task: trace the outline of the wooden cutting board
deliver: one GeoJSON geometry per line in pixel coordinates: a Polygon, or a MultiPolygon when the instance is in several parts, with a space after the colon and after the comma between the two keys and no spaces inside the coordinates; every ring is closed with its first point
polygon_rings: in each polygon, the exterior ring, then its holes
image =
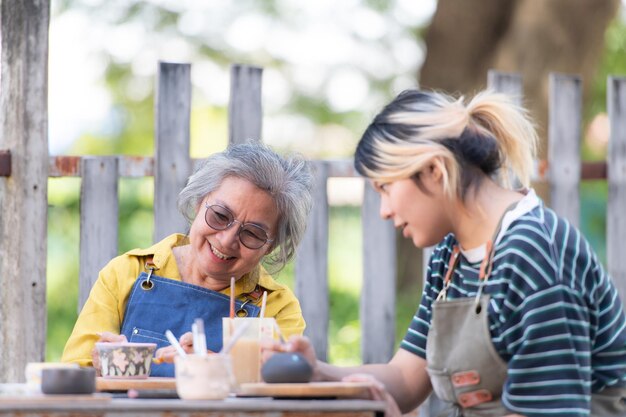
{"type": "Polygon", "coordinates": [[[174,390],[176,387],[175,382],[175,378],[157,377],[152,377],[144,379],[120,379],[97,377],[96,382],[96,391],[126,391],[130,389],[143,390],[150,390],[167,389],[174,390]]]}
{"type": "Polygon", "coordinates": [[[368,390],[371,384],[366,382],[313,382],[311,383],[248,383],[242,384],[237,392],[237,396],[259,396],[282,397],[339,397],[343,398],[368,397],[368,390]]]}

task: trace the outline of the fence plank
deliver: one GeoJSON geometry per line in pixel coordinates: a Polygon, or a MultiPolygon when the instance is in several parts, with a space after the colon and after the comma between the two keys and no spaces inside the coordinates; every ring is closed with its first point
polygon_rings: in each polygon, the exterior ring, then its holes
{"type": "Polygon", "coordinates": [[[233,65],[231,68],[231,87],[229,107],[229,144],[236,144],[241,143],[251,140],[260,140],[262,132],[262,101],[261,97],[262,75],[262,68],[240,65],[233,65]]]}
{"type": "Polygon", "coordinates": [[[321,162],[314,162],[315,176],[315,184],[313,192],[314,205],[310,214],[305,235],[298,249],[295,266],[295,293],[300,301],[304,317],[307,321],[307,327],[305,333],[311,340],[318,357],[322,360],[327,360],[327,355],[329,320],[328,258],[328,229],[329,213],[327,193],[328,166],[321,162]]]}
{"type": "Polygon", "coordinates": [[[98,275],[99,270],[111,259],[117,255],[118,243],[118,159],[114,157],[85,157],[81,162],[81,169],[80,228],[79,292],[78,311],[80,312],[98,275]]]}
{"type": "Polygon", "coordinates": [[[580,214],[579,189],[581,174],[580,142],[581,136],[582,110],[582,84],[580,78],[576,76],[552,73],[550,77],[549,126],[549,147],[548,151],[549,177],[551,189],[551,204],[554,210],[561,216],[565,218],[573,225],[578,227],[580,214]]]}
{"type": "Polygon", "coordinates": [[[155,162],[154,231],[154,240],[159,241],[172,233],[185,231],[188,227],[187,222],[177,209],[176,197],[185,185],[192,168],[192,164],[189,151],[190,145],[191,82],[190,77],[190,65],[166,63],[160,62],[159,67],[155,111],[155,133],[156,137],[155,152],[156,156],[155,162]]]}
{"type": "Polygon", "coordinates": [[[363,283],[360,308],[360,319],[362,335],[361,346],[363,363],[384,363],[391,359],[394,353],[395,335],[396,273],[396,240],[395,231],[392,221],[380,219],[380,196],[366,180],[364,184],[365,189],[362,210],[363,240],[363,283]]]}
{"type": "Polygon", "coordinates": [[[48,152],[47,69],[49,10],[49,0],[2,0],[0,4],[0,148],[11,150],[11,177],[0,177],[0,382],[23,382],[26,363],[44,360],[46,332],[46,272],[48,152]]]}
{"type": "Polygon", "coordinates": [[[523,84],[521,75],[516,73],[508,73],[491,70],[488,73],[488,87],[494,91],[506,94],[518,105],[522,103],[523,91],[523,84]]]}
{"type": "Polygon", "coordinates": [[[607,160],[609,189],[607,213],[607,255],[608,269],[620,294],[626,308],[626,258],[623,252],[623,241],[626,236],[626,219],[623,214],[626,207],[626,78],[609,77],[607,103],[610,120],[610,136],[607,160]]]}
{"type": "MultiPolygon", "coordinates": [[[[523,99],[523,83],[521,75],[516,73],[511,73],[501,72],[494,70],[488,70],[488,87],[493,90],[507,95],[511,101],[517,105],[522,105],[523,99]]],[[[512,186],[515,188],[522,188],[522,185],[510,169],[508,174],[516,179],[512,186]]]]}

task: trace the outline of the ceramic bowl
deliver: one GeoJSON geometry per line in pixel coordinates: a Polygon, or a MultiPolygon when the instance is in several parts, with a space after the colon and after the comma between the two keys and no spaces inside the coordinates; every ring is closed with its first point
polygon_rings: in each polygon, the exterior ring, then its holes
{"type": "Polygon", "coordinates": [[[92,394],[95,390],[96,370],[91,367],[82,367],[78,368],[52,368],[42,369],[41,374],[41,391],[45,394],[92,394]]]}
{"type": "Polygon", "coordinates": [[[156,349],[156,344],[152,343],[110,343],[103,342],[95,344],[99,355],[101,375],[106,378],[121,378],[140,379],[149,377],[153,355],[156,349]]]}
{"type": "Polygon", "coordinates": [[[78,369],[79,365],[75,363],[66,363],[44,362],[31,362],[26,365],[25,370],[25,376],[27,385],[34,391],[41,391],[42,370],[46,369],[56,369],[60,368],[65,369],[78,369]]]}

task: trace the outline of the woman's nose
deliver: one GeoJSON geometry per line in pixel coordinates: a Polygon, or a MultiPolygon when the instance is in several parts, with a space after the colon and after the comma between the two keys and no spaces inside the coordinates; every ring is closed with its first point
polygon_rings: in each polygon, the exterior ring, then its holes
{"type": "Polygon", "coordinates": [[[387,220],[392,218],[392,211],[388,203],[388,201],[387,197],[383,194],[381,194],[380,205],[380,211],[379,213],[381,218],[387,220]]]}
{"type": "Polygon", "coordinates": [[[223,247],[230,248],[236,248],[239,243],[239,239],[238,235],[240,226],[241,225],[237,223],[233,223],[230,227],[226,229],[219,232],[218,238],[223,247]]]}

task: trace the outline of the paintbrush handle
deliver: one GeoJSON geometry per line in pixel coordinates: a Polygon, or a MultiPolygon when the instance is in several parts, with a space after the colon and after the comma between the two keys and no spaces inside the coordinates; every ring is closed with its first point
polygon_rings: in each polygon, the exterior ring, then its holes
{"type": "Polygon", "coordinates": [[[169,329],[165,331],[165,335],[170,343],[176,350],[180,356],[184,356],[188,355],[186,353],[176,338],[170,330],[169,329]]]}
{"type": "Polygon", "coordinates": [[[204,328],[204,322],[202,318],[195,318],[194,324],[197,330],[197,342],[198,346],[196,350],[195,346],[196,341],[194,339],[194,351],[198,354],[202,356],[206,356],[207,354],[206,336],[204,328]]]}

